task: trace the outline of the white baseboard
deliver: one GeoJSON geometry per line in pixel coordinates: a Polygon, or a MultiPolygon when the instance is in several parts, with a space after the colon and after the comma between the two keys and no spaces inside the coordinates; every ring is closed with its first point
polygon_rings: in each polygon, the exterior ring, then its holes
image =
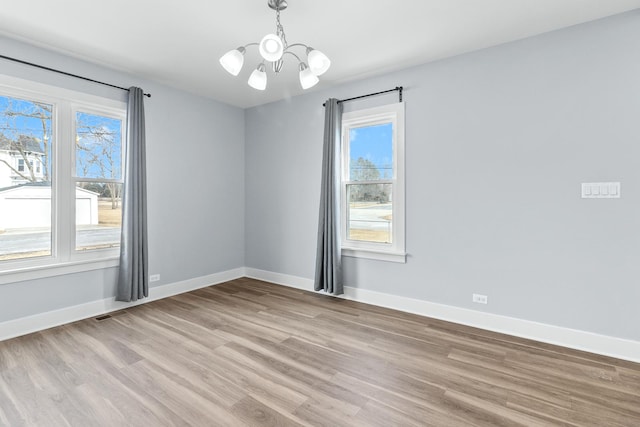
{"type": "MultiPolygon", "coordinates": [[[[556,326],[494,314],[472,310],[357,288],[345,286],[342,298],[425,316],[542,342],[594,353],[640,363],[640,342],[556,326]]],[[[313,291],[313,280],[294,276],[250,268],[246,268],[246,276],[252,278],[308,291],[313,291]]]]}
{"type": "Polygon", "coordinates": [[[103,299],[17,319],[0,323],[0,341],[80,320],[105,314],[110,312],[127,308],[165,298],[171,296],[236,279],[245,276],[245,267],[234,269],[205,276],[150,288],[148,298],[129,303],[116,301],[112,298],[103,299]]]}
{"type": "MultiPolygon", "coordinates": [[[[608,356],[640,363],[640,342],[514,318],[383,293],[346,286],[342,298],[416,314],[547,343],[608,356]]],[[[112,298],[104,299],[0,323],[0,341],[80,320],[127,308],[243,277],[248,277],[299,289],[313,291],[313,280],[290,275],[242,267],[236,269],[165,285],[150,288],[148,298],[131,303],[119,302],[112,298]]]]}

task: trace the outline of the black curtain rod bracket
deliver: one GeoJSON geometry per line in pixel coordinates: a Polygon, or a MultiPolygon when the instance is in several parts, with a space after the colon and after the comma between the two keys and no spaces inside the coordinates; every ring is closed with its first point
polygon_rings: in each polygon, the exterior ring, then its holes
{"type": "MultiPolygon", "coordinates": [[[[30,66],[61,74],[72,77],[87,81],[122,90],[129,91],[129,89],[123,87],[100,81],[74,74],[52,68],[33,63],[4,55],[0,55],[0,58],[8,60],[30,66]]],[[[144,96],[151,97],[151,94],[145,93],[144,92],[144,96]]]]}
{"type": "MultiPolygon", "coordinates": [[[[359,99],[374,96],[392,92],[397,91],[399,92],[399,102],[403,102],[403,88],[402,86],[398,86],[393,89],[372,93],[355,97],[349,98],[342,100],[338,100],[338,103],[341,103],[359,99]]],[[[323,107],[327,104],[326,103],[322,103],[323,107]]]]}

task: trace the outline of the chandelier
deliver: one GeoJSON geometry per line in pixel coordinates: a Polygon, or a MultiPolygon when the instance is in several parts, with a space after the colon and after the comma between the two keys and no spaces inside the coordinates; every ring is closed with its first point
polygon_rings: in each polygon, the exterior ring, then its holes
{"type": "Polygon", "coordinates": [[[284,29],[280,21],[280,12],[287,7],[287,0],[268,0],[268,6],[276,12],[276,34],[266,34],[260,42],[250,43],[228,52],[220,58],[220,62],[224,69],[234,76],[238,75],[243,66],[246,48],[250,46],[258,46],[258,50],[263,60],[251,74],[248,81],[248,85],[258,90],[266,90],[267,78],[265,62],[270,62],[273,71],[276,75],[282,70],[284,55],[292,55],[298,62],[300,84],[304,90],[309,89],[319,82],[318,76],[326,72],[330,66],[331,62],[325,54],[311,47],[301,43],[288,45],[284,29]],[[290,49],[303,47],[306,57],[306,62],[290,49]]]}

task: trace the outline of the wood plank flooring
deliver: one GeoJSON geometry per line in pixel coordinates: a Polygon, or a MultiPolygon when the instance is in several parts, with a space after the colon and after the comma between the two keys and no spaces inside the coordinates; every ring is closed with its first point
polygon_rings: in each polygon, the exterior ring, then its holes
{"type": "Polygon", "coordinates": [[[241,279],[118,312],[103,320],[89,319],[0,343],[0,426],[386,426],[640,426],[640,365],[345,300],[337,299],[248,279],[241,279]]]}

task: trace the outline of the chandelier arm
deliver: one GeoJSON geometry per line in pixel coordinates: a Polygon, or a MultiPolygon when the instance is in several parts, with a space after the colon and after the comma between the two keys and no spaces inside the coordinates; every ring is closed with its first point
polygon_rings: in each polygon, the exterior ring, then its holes
{"type": "Polygon", "coordinates": [[[282,54],[284,55],[285,54],[289,54],[295,57],[300,63],[303,62],[300,58],[299,56],[294,53],[290,51],[286,51],[282,54]]]}
{"type": "Polygon", "coordinates": [[[305,48],[308,48],[309,46],[302,43],[293,43],[295,44],[288,45],[287,49],[292,47],[301,46],[305,48]]]}

